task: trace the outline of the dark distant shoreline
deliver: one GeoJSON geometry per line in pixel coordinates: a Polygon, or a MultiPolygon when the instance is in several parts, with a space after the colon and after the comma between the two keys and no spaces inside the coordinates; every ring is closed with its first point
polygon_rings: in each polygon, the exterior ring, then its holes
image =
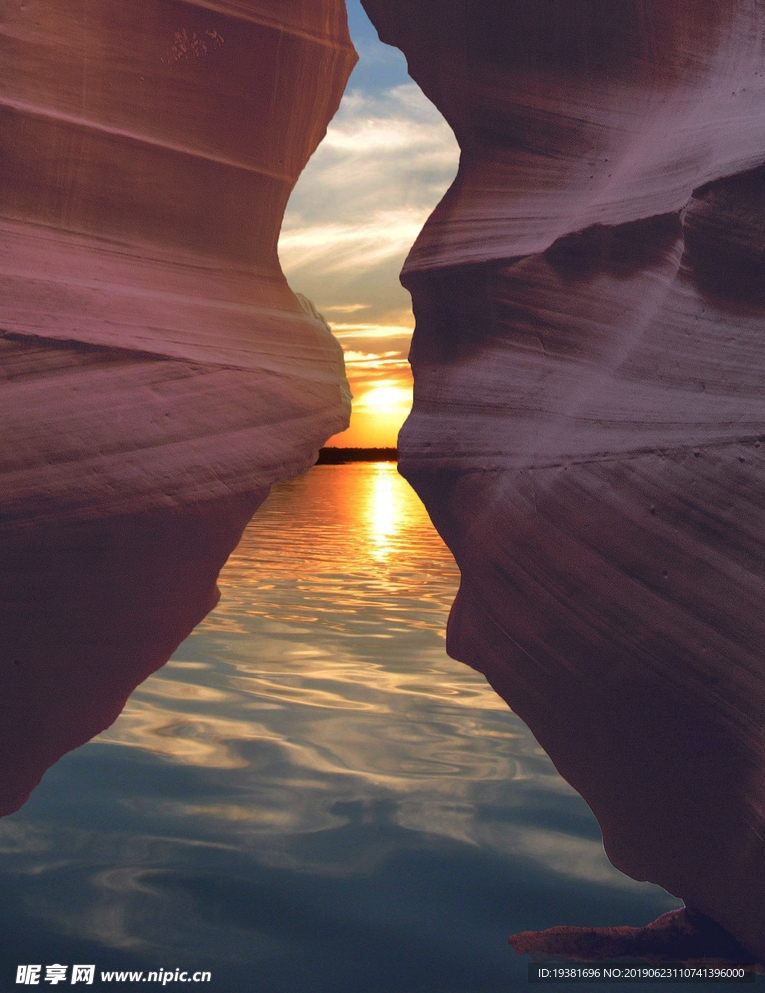
{"type": "Polygon", "coordinates": [[[398,462],[398,448],[346,448],[326,447],[320,449],[316,465],[329,464],[343,464],[353,462],[398,462]]]}

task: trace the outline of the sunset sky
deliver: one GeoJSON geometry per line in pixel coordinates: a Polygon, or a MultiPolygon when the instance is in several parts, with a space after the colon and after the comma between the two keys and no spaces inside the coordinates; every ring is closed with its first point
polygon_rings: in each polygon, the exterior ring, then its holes
{"type": "Polygon", "coordinates": [[[450,128],[408,75],[402,53],[380,42],[358,0],[347,0],[350,30],[359,58],[339,110],[324,140],[299,179],[286,213],[279,246],[282,267],[293,289],[308,296],[327,319],[345,351],[346,370],[354,397],[351,428],[327,443],[339,446],[395,446],[398,431],[411,406],[411,376],[406,356],[414,323],[409,296],[397,279],[405,258],[422,225],[451,182],[457,170],[458,147],[450,128]]]}

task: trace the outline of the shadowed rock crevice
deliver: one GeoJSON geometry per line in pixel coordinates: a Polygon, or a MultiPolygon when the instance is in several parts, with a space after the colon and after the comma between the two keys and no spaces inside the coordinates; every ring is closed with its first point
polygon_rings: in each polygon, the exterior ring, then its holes
{"type": "Polygon", "coordinates": [[[731,312],[761,317],[765,305],[765,167],[710,183],[696,192],[682,215],[686,252],[686,263],[696,284],[704,296],[731,312]]]}

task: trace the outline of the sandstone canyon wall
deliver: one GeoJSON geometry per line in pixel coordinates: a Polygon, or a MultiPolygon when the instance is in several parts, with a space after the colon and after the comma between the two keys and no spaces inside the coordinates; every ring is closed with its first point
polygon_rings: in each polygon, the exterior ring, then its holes
{"type": "Polygon", "coordinates": [[[132,687],[161,665],[216,601],[216,575],[272,483],[308,469],[326,438],[347,426],[350,402],[340,348],[320,319],[292,295],[278,265],[277,238],[288,195],[337,108],[356,57],[350,42],[343,0],[70,0],[5,0],[0,11],[0,548],[0,812],[16,809],[51,761],[114,721],[132,687]]]}
{"type": "Polygon", "coordinates": [[[0,330],[5,378],[0,448],[3,520],[98,516],[242,493],[309,468],[322,441],[347,425],[348,405],[339,346],[297,303],[280,271],[276,250],[281,219],[292,187],[335,111],[354,61],[342,0],[291,0],[277,5],[261,0],[72,0],[8,0],[0,15],[0,280],[0,330]]]}
{"type": "Polygon", "coordinates": [[[461,568],[462,584],[447,630],[449,653],[479,669],[530,727],[566,779],[586,798],[601,824],[608,855],[628,875],[658,883],[719,923],[760,959],[765,958],[765,618],[763,333],[765,329],[765,6],[758,0],[625,0],[361,0],[384,41],[404,50],[411,74],[451,124],[463,150],[458,175],[409,254],[401,279],[412,293],[416,324],[411,354],[416,402],[399,440],[401,470],[417,489],[461,568]]]}

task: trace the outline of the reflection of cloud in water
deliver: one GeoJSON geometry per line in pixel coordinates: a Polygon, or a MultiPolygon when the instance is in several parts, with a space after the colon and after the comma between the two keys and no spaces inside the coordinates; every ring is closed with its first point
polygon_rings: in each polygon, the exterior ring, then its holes
{"type": "Polygon", "coordinates": [[[50,840],[41,829],[33,825],[4,818],[0,822],[0,854],[16,856],[23,854],[46,852],[52,847],[50,840]]]}
{"type": "Polygon", "coordinates": [[[210,687],[187,681],[165,679],[159,676],[155,676],[145,691],[148,695],[177,700],[193,700],[203,703],[224,703],[233,699],[232,695],[210,687]]]}
{"type": "MultiPolygon", "coordinates": [[[[249,762],[237,752],[232,743],[265,736],[266,729],[250,723],[218,717],[212,718],[199,714],[182,713],[153,704],[144,698],[129,701],[119,721],[98,737],[100,742],[140,747],[182,763],[206,768],[225,769],[246,768],[249,762]]],[[[179,698],[189,700],[193,699],[193,695],[179,698]]]]}
{"type": "Polygon", "coordinates": [[[151,885],[152,871],[141,867],[125,867],[105,869],[93,875],[90,880],[90,888],[94,898],[91,905],[82,909],[78,919],[69,925],[73,933],[83,933],[100,944],[116,948],[127,949],[137,948],[147,943],[136,934],[131,919],[130,906],[134,899],[141,902],[156,896],[156,889],[151,885]]]}

